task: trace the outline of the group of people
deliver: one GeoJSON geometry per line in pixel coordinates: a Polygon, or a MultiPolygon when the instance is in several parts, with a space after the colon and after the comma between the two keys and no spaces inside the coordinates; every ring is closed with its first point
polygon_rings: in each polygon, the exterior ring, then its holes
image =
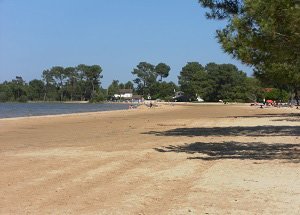
{"type": "MultiPolygon", "coordinates": [[[[260,103],[256,102],[253,104],[250,105],[253,106],[258,106],[259,104],[260,108],[267,107],[279,107],[277,108],[284,107],[288,107],[292,108],[293,106],[293,104],[291,103],[284,103],[280,100],[281,101],[265,100],[262,102],[264,103],[260,103]]],[[[296,105],[296,109],[299,109],[298,105],[297,107],[296,105]]]]}
{"type": "MultiPolygon", "coordinates": [[[[130,104],[129,107],[129,109],[135,109],[140,105],[136,104],[130,104]]],[[[153,108],[154,106],[155,105],[151,102],[149,103],[145,103],[146,106],[150,108],[153,108]]]]}

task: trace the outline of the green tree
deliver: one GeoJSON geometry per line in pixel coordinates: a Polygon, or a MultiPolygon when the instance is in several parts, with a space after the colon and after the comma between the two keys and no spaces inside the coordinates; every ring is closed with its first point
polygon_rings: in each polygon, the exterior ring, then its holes
{"type": "Polygon", "coordinates": [[[126,82],[124,87],[126,88],[124,89],[130,89],[134,90],[134,85],[131,81],[127,81],[129,82],[126,82]]]}
{"type": "Polygon", "coordinates": [[[44,83],[44,88],[45,86],[43,100],[46,101],[47,99],[54,100],[56,99],[57,90],[55,86],[55,83],[54,78],[50,70],[46,69],[48,70],[44,70],[42,74],[42,79],[44,83]]]}
{"type": "Polygon", "coordinates": [[[80,80],[80,84],[81,92],[82,96],[81,97],[90,100],[88,99],[92,99],[93,95],[100,90],[100,84],[101,84],[100,80],[103,76],[101,75],[102,71],[102,70],[101,66],[97,65],[94,65],[90,66],[83,64],[79,64],[81,65],[78,65],[76,69],[77,69],[79,74],[80,80]]]}
{"type": "Polygon", "coordinates": [[[253,102],[263,102],[264,96],[264,94],[261,82],[256,78],[252,77],[247,77],[245,81],[245,83],[246,101],[253,102]]]}
{"type": "Polygon", "coordinates": [[[125,84],[123,83],[119,83],[119,89],[125,89],[125,84]]]}
{"type": "Polygon", "coordinates": [[[78,74],[76,68],[72,67],[68,67],[64,69],[66,75],[68,80],[67,79],[66,85],[67,83],[66,90],[68,94],[69,94],[71,102],[74,98],[74,94],[76,93],[76,89],[79,75],[78,74]]]}
{"type": "Polygon", "coordinates": [[[205,71],[203,66],[197,62],[188,62],[182,69],[180,73],[180,76],[178,76],[180,88],[185,94],[188,97],[192,99],[196,99],[197,95],[202,96],[205,92],[207,78],[207,74],[205,71]]]}
{"type": "Polygon", "coordinates": [[[137,66],[132,72],[132,74],[137,76],[137,77],[134,81],[137,85],[137,89],[138,93],[144,96],[146,96],[150,94],[151,88],[156,81],[157,75],[152,64],[145,62],[140,62],[137,66]]]}
{"type": "Polygon", "coordinates": [[[159,99],[166,100],[170,101],[174,95],[174,91],[176,91],[180,88],[174,83],[172,82],[168,82],[162,81],[164,82],[156,82],[153,87],[152,90],[151,94],[152,96],[153,94],[152,99],[159,99]]]}
{"type": "Polygon", "coordinates": [[[0,102],[4,102],[13,101],[14,99],[14,95],[12,89],[7,81],[6,81],[1,84],[0,85],[0,102]]]}
{"type": "Polygon", "coordinates": [[[93,92],[98,91],[101,83],[100,80],[100,79],[104,77],[101,75],[102,71],[102,68],[98,65],[91,65],[93,66],[89,66],[87,71],[86,72],[86,76],[89,82],[91,83],[93,92]]]}
{"type": "Polygon", "coordinates": [[[44,93],[45,89],[44,82],[40,80],[35,79],[29,82],[28,91],[28,98],[31,100],[36,100],[40,101],[43,100],[44,93]]]}
{"type": "Polygon", "coordinates": [[[12,82],[10,84],[11,89],[14,96],[14,100],[17,101],[22,102],[26,102],[27,100],[27,87],[25,82],[21,76],[16,76],[16,78],[12,80],[12,82]]]}
{"type": "Polygon", "coordinates": [[[208,18],[216,19],[227,20],[227,24],[225,28],[217,31],[217,37],[222,46],[225,51],[246,64],[253,66],[255,69],[255,75],[263,81],[275,83],[278,85],[287,85],[293,89],[298,98],[297,94],[300,87],[300,31],[300,16],[299,1],[293,0],[203,0],[198,1],[205,7],[212,9],[207,15],[208,18]]]}
{"type": "Polygon", "coordinates": [[[269,92],[266,92],[265,94],[265,98],[266,100],[270,99],[276,101],[288,102],[289,98],[289,93],[287,91],[274,88],[274,89],[269,92]]]}
{"type": "Polygon", "coordinates": [[[117,80],[113,80],[111,84],[109,85],[108,90],[108,96],[112,97],[113,96],[115,95],[113,94],[119,94],[119,89],[120,89],[119,85],[119,81],[117,80]]]}
{"type": "Polygon", "coordinates": [[[102,102],[104,101],[106,97],[104,92],[102,90],[98,90],[100,91],[95,92],[90,101],[91,102],[93,103],[102,102]]]}
{"type": "Polygon", "coordinates": [[[64,88],[65,82],[67,81],[67,77],[68,77],[64,68],[60,66],[55,66],[51,68],[50,73],[52,76],[58,89],[58,91],[60,95],[60,101],[63,101],[64,93],[65,89],[64,88]]]}
{"type": "Polygon", "coordinates": [[[237,67],[231,64],[221,64],[219,65],[214,63],[210,63],[206,65],[205,69],[208,75],[209,83],[209,88],[206,88],[206,93],[203,99],[210,101],[217,101],[221,100],[228,101],[246,101],[245,89],[246,74],[238,70],[237,67]]]}
{"type": "Polygon", "coordinates": [[[158,81],[162,82],[162,79],[168,77],[170,70],[170,66],[166,65],[168,64],[163,63],[159,63],[155,68],[155,70],[156,74],[160,76],[160,80],[158,81]]]}

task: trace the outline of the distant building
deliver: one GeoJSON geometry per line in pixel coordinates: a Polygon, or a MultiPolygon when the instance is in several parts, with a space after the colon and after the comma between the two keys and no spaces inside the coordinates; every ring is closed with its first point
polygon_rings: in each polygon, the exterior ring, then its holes
{"type": "Polygon", "coordinates": [[[175,95],[174,98],[178,98],[184,96],[184,92],[182,91],[178,91],[174,93],[176,94],[175,95]]]}
{"type": "Polygon", "coordinates": [[[188,102],[194,100],[192,101],[204,102],[204,101],[197,93],[196,95],[196,99],[195,97],[193,98],[190,97],[186,95],[185,94],[183,91],[177,91],[176,93],[175,91],[175,96],[173,98],[174,101],[181,102],[188,102]]]}
{"type": "Polygon", "coordinates": [[[118,94],[114,94],[114,97],[117,99],[123,99],[127,100],[132,99],[133,95],[133,90],[131,89],[120,89],[118,94]]]}
{"type": "Polygon", "coordinates": [[[196,100],[199,102],[204,102],[204,101],[197,93],[196,95],[196,100]]]}
{"type": "Polygon", "coordinates": [[[185,95],[183,91],[177,91],[176,93],[175,91],[175,96],[173,98],[174,101],[177,102],[185,102],[189,101],[189,98],[185,95]]]}
{"type": "Polygon", "coordinates": [[[144,101],[144,98],[140,95],[133,95],[131,99],[132,102],[138,102],[139,103],[144,101]]]}

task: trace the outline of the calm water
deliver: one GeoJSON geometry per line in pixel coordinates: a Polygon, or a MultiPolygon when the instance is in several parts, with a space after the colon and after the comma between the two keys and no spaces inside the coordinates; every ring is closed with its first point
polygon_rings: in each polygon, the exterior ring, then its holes
{"type": "Polygon", "coordinates": [[[55,115],[58,114],[81,113],[86,112],[107,111],[128,109],[128,104],[75,104],[53,103],[0,103],[0,118],[22,117],[27,116],[55,115]]]}

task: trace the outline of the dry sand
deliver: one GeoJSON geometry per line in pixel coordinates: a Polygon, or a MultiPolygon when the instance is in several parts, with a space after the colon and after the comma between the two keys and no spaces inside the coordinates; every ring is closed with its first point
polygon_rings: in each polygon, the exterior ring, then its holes
{"type": "Polygon", "coordinates": [[[1,161],[0,194],[0,214],[300,214],[300,111],[295,109],[263,109],[234,105],[201,105],[171,106],[165,105],[155,108],[144,108],[132,110],[45,117],[38,117],[0,120],[0,157],[1,161]]]}

